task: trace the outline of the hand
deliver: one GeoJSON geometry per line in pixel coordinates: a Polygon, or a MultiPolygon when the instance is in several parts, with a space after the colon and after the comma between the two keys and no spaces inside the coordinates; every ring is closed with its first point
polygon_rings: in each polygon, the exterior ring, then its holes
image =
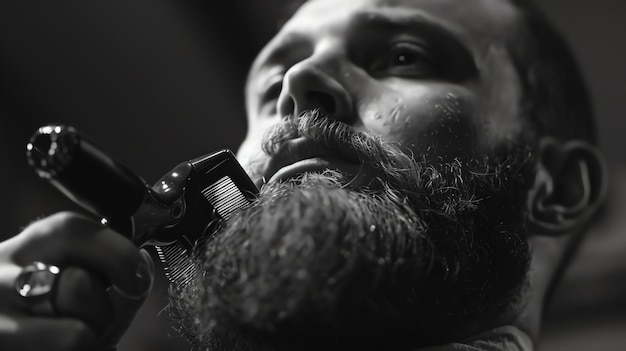
{"type": "Polygon", "coordinates": [[[0,345],[7,350],[112,350],[151,290],[153,279],[153,265],[149,255],[143,250],[138,250],[129,240],[105,226],[75,213],[59,213],[33,223],[17,236],[0,243],[0,345]],[[22,297],[15,288],[16,280],[23,267],[35,261],[60,267],[60,272],[51,292],[43,296],[33,297],[22,297]],[[35,299],[49,301],[50,311],[46,312],[34,307],[35,299]]]}

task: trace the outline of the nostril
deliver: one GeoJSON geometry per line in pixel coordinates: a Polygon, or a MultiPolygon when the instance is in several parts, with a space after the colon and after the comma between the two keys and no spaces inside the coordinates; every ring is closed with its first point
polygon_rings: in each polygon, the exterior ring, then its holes
{"type": "Polygon", "coordinates": [[[278,105],[278,110],[279,114],[283,117],[291,115],[298,112],[295,111],[295,103],[293,99],[289,96],[288,96],[284,98],[279,98],[278,105]]]}
{"type": "Polygon", "coordinates": [[[314,91],[306,92],[306,98],[311,106],[318,109],[323,113],[328,115],[332,115],[336,113],[336,108],[337,110],[335,98],[331,95],[327,93],[314,91]]]}

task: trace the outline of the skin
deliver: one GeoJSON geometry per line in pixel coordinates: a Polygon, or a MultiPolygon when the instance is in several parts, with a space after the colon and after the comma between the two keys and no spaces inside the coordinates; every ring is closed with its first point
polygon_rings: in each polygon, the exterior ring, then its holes
{"type": "MultiPolygon", "coordinates": [[[[402,1],[346,0],[342,1],[318,0],[305,4],[260,53],[251,68],[246,91],[249,130],[237,156],[258,183],[269,179],[278,170],[302,158],[317,156],[314,152],[295,147],[290,158],[276,156],[272,159],[260,151],[259,145],[266,130],[286,115],[297,115],[308,109],[319,109],[331,117],[351,125],[357,130],[369,132],[398,143],[417,158],[451,160],[494,154],[504,147],[520,141],[525,124],[517,110],[520,93],[519,83],[510,59],[504,49],[506,35],[516,23],[516,12],[506,1],[494,0],[458,1],[452,0],[402,1]]],[[[330,162],[338,168],[344,166],[338,162],[330,162]]]]}

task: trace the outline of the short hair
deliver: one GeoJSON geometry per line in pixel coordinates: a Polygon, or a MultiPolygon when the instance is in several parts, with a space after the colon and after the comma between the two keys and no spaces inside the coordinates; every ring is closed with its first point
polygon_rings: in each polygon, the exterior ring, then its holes
{"type": "Polygon", "coordinates": [[[597,144],[596,128],[592,103],[583,74],[573,52],[563,36],[536,6],[530,0],[509,0],[521,13],[521,28],[506,45],[522,84],[522,91],[521,111],[530,119],[538,136],[549,135],[565,140],[580,139],[597,144]]]}

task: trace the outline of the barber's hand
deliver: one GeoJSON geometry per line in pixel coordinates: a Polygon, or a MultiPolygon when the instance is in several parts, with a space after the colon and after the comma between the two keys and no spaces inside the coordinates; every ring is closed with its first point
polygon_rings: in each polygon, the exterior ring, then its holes
{"type": "MultiPolygon", "coordinates": [[[[71,213],[59,213],[32,224],[15,237],[0,243],[0,344],[4,350],[112,350],[132,320],[135,314],[149,293],[153,280],[153,264],[147,252],[138,249],[128,240],[109,228],[80,215],[71,213]],[[24,282],[23,268],[33,262],[42,262],[41,267],[57,266],[61,272],[57,275],[49,274],[43,276],[55,277],[51,292],[37,296],[21,297],[18,280],[24,282]]],[[[21,292],[28,296],[27,285],[21,292]]]]}

